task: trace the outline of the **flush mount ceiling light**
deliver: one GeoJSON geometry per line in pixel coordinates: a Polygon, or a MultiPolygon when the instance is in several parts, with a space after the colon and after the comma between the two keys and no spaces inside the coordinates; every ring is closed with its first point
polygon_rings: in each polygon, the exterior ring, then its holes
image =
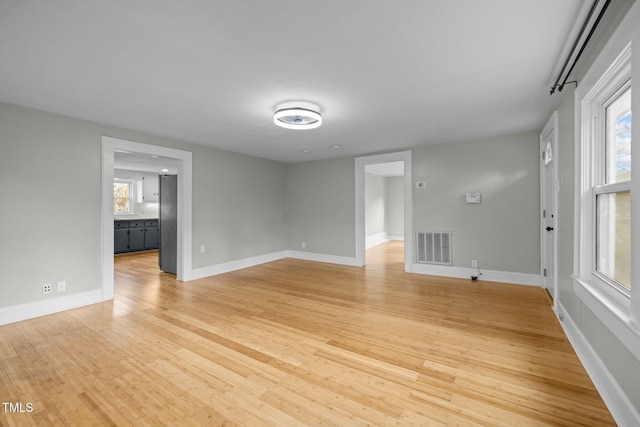
{"type": "Polygon", "coordinates": [[[313,129],[319,127],[322,123],[322,118],[316,108],[304,106],[287,106],[281,105],[274,114],[274,123],[281,127],[289,129],[313,129]]]}

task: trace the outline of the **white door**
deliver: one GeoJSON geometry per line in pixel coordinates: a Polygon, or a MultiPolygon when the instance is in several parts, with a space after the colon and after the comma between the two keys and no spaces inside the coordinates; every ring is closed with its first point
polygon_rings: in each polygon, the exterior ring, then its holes
{"type": "Polygon", "coordinates": [[[555,112],[540,137],[541,147],[541,216],[541,251],[542,285],[546,288],[556,304],[556,271],[557,265],[556,256],[557,240],[556,236],[557,214],[557,182],[556,173],[557,169],[556,148],[556,127],[557,117],[555,112]]]}

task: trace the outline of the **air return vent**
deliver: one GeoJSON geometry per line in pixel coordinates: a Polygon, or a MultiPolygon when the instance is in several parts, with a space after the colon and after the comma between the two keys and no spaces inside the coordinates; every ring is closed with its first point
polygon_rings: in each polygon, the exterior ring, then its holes
{"type": "Polygon", "coordinates": [[[417,244],[417,262],[422,263],[446,265],[452,265],[451,246],[451,232],[434,232],[418,231],[416,240],[417,244]]]}

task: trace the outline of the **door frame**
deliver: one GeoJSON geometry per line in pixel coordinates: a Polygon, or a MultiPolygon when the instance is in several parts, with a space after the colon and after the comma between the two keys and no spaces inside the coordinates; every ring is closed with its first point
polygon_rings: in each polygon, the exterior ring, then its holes
{"type": "Polygon", "coordinates": [[[192,153],[187,151],[111,137],[102,136],[102,189],[101,193],[102,227],[102,300],[109,300],[114,298],[114,240],[113,190],[114,168],[114,151],[120,150],[144,154],[161,156],[177,160],[179,181],[178,186],[178,221],[177,238],[178,242],[177,255],[177,280],[184,281],[191,280],[192,270],[192,153]]]}
{"type": "Polygon", "coordinates": [[[540,274],[542,287],[548,290],[545,273],[547,254],[547,242],[548,234],[545,229],[545,214],[547,181],[546,177],[545,162],[544,154],[546,150],[547,142],[551,142],[553,157],[551,164],[553,181],[551,185],[553,189],[551,196],[552,202],[554,209],[552,222],[554,230],[551,243],[553,253],[551,261],[553,264],[551,269],[552,273],[551,279],[554,285],[551,295],[553,299],[553,309],[557,311],[558,279],[557,269],[558,265],[557,259],[558,237],[557,239],[558,231],[557,227],[558,221],[558,193],[559,189],[558,172],[558,114],[556,109],[551,116],[540,134],[540,155],[539,159],[540,163],[540,274]]]}
{"type": "Polygon", "coordinates": [[[405,272],[411,272],[413,264],[413,225],[412,216],[413,212],[412,205],[412,151],[403,151],[401,152],[389,153],[355,158],[355,202],[355,265],[360,267],[365,265],[366,261],[365,205],[365,165],[403,161],[404,163],[404,258],[405,272]]]}

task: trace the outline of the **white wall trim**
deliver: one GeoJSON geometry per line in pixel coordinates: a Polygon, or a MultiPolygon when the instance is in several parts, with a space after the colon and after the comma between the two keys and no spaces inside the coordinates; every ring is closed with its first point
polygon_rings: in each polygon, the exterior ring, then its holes
{"type": "Polygon", "coordinates": [[[191,280],[195,280],[207,277],[226,273],[286,258],[291,258],[303,260],[344,265],[351,266],[355,266],[355,258],[325,254],[297,251],[285,250],[266,254],[227,262],[196,269],[193,270],[191,280]]]}
{"type": "Polygon", "coordinates": [[[593,348],[564,308],[560,301],[558,307],[559,318],[562,319],[560,323],[565,333],[576,353],[617,424],[621,426],[627,426],[640,425],[640,415],[636,410],[631,402],[604,364],[593,348]]]}
{"type": "Polygon", "coordinates": [[[103,301],[101,288],[95,290],[73,294],[65,296],[61,296],[29,303],[21,304],[0,308],[0,325],[8,324],[60,312],[76,308],[101,302],[103,301]]]}
{"type": "MultiPolygon", "coordinates": [[[[541,279],[540,275],[523,273],[488,270],[483,269],[479,280],[532,286],[541,286],[541,279]]],[[[413,272],[420,274],[469,279],[479,273],[476,268],[468,268],[415,263],[413,266],[413,272]]]]}
{"type": "Polygon", "coordinates": [[[366,237],[366,249],[370,249],[371,248],[385,243],[391,240],[387,235],[386,232],[381,232],[366,237]]]}
{"type": "Polygon", "coordinates": [[[272,253],[238,260],[231,261],[192,270],[191,276],[191,280],[195,280],[210,276],[222,274],[239,270],[274,261],[288,257],[287,251],[280,251],[272,253]]]}
{"type": "Polygon", "coordinates": [[[351,266],[356,266],[356,261],[354,257],[349,257],[325,254],[289,250],[286,255],[290,258],[303,260],[319,262],[335,264],[351,266]]]}

